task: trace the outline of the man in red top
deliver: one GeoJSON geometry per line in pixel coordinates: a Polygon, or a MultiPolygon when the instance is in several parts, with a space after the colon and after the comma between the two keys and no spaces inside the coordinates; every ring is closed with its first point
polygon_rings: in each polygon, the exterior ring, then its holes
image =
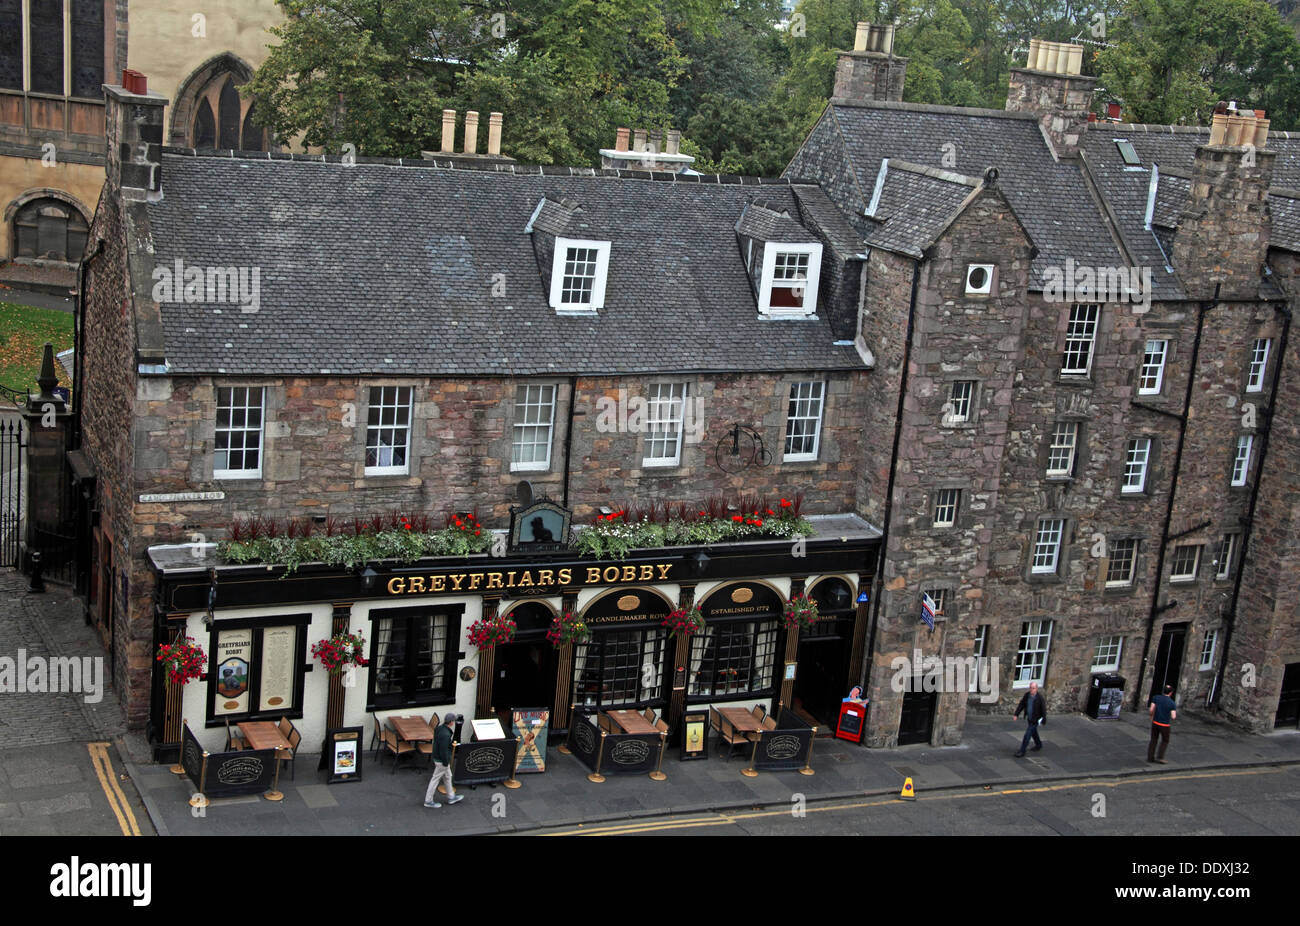
{"type": "Polygon", "coordinates": [[[1176,704],[1171,696],[1174,688],[1166,684],[1163,695],[1156,695],[1151,699],[1149,713],[1152,721],[1150,741],[1148,751],[1148,763],[1168,764],[1164,757],[1170,738],[1171,724],[1176,718],[1176,704]],[[1161,741],[1157,755],[1156,748],[1157,740],[1161,741]]]}

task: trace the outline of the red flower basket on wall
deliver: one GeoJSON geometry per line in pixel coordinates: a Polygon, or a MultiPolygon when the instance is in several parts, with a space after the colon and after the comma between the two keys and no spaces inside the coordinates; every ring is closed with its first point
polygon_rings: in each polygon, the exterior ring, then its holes
{"type": "Polygon", "coordinates": [[[167,671],[169,682],[182,686],[202,675],[207,661],[207,655],[201,646],[191,637],[185,636],[179,638],[172,644],[161,644],[157,656],[157,661],[163,664],[167,671]]]}

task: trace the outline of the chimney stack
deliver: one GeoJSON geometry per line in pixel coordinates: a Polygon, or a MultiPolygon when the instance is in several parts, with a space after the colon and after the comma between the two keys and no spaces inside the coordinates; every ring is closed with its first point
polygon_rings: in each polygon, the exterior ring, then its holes
{"type": "Polygon", "coordinates": [[[477,142],[478,120],[479,115],[477,111],[467,111],[465,120],[464,141],[463,153],[468,154],[475,154],[477,151],[477,142]]]}
{"type": "Polygon", "coordinates": [[[687,169],[694,161],[694,157],[680,153],[681,130],[671,129],[665,132],[657,130],[618,128],[614,146],[610,149],[600,149],[602,167],[609,169],[635,169],[679,173],[687,169]]]}
{"type": "Polygon", "coordinates": [[[489,117],[488,147],[487,154],[490,156],[500,156],[500,151],[503,116],[501,112],[490,112],[489,117]]]}
{"type": "Polygon", "coordinates": [[[166,97],[148,92],[146,79],[143,74],[129,69],[122,72],[122,85],[104,85],[106,104],[106,185],[123,200],[157,201],[163,198],[161,152],[163,139],[164,109],[168,101],[166,97]]]}
{"type": "Polygon", "coordinates": [[[839,54],[832,98],[848,101],[901,101],[908,59],[895,56],[893,52],[894,26],[859,22],[856,29],[854,49],[839,54]]]}
{"type": "Polygon", "coordinates": [[[1172,261],[1190,298],[1211,299],[1218,286],[1221,298],[1257,298],[1271,230],[1271,218],[1268,196],[1277,151],[1266,150],[1269,120],[1262,111],[1216,106],[1208,142],[1196,149],[1189,196],[1173,240],[1172,261]]]}
{"type": "Polygon", "coordinates": [[[1010,67],[1009,90],[1005,109],[1014,112],[1029,112],[1035,114],[1056,155],[1060,157],[1077,157],[1082,135],[1086,128],[1096,78],[1081,75],[1083,46],[1035,39],[1031,43],[1025,68],[1010,67]]]}
{"type": "Polygon", "coordinates": [[[443,109],[442,114],[442,128],[440,152],[444,154],[454,154],[454,149],[457,113],[454,109],[443,109]]]}

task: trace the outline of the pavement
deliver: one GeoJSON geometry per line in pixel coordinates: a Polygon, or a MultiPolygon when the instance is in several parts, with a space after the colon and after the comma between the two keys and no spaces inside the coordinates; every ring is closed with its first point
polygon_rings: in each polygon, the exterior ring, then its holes
{"type": "MultiPolygon", "coordinates": [[[[670,748],[662,764],[668,780],[657,782],[643,774],[606,776],[604,783],[589,782],[584,764],[550,746],[545,773],[519,776],[519,789],[485,786],[458,789],[467,800],[434,810],[421,806],[429,770],[406,760],[396,769],[365,754],[360,781],[328,785],[313,753],[298,755],[294,778],[278,782],[285,799],[273,803],[260,796],[214,799],[204,808],[191,808],[192,783],[153,762],[143,735],[127,731],[111,690],[95,705],[80,695],[0,695],[0,832],[75,832],[77,812],[89,828],[107,789],[86,760],[77,762],[77,744],[106,741],[129,806],[139,810],[138,830],[166,835],[456,835],[505,833],[768,806],[897,794],[909,776],[921,802],[928,792],[975,787],[1005,788],[1084,779],[1178,774],[1193,770],[1300,764],[1300,730],[1252,735],[1223,723],[1182,715],[1175,724],[1166,766],[1146,763],[1147,717],[1128,711],[1115,721],[1094,721],[1083,715],[1052,715],[1042,730],[1044,749],[1014,758],[1025,725],[1007,715],[968,715],[961,746],[912,745],[888,750],[868,749],[829,737],[816,739],[810,776],[791,771],[742,776],[743,759],[724,760],[715,750],[707,760],[682,762],[670,748]],[[41,815],[60,818],[41,828],[41,815]],[[59,769],[70,762],[78,773],[59,769]],[[87,797],[75,796],[84,784],[87,797]]],[[[44,596],[25,593],[26,579],[0,568],[0,656],[12,656],[19,647],[52,655],[84,655],[99,642],[82,618],[79,604],[67,591],[52,585],[44,596]]]]}

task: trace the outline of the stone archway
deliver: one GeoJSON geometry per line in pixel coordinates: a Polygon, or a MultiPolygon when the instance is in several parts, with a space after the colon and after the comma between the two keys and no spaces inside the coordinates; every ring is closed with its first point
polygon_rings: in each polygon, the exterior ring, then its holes
{"type": "Polygon", "coordinates": [[[75,197],[63,191],[51,188],[39,188],[26,191],[9,203],[4,212],[4,221],[10,232],[10,259],[23,258],[53,260],[76,264],[85,248],[91,216],[90,211],[75,197]]]}
{"type": "Polygon", "coordinates": [[[251,79],[254,70],[234,53],[225,52],[210,59],[189,75],[179,86],[172,108],[168,139],[168,146],[264,151],[277,149],[270,132],[257,122],[253,102],[239,95],[238,89],[251,79]]]}

